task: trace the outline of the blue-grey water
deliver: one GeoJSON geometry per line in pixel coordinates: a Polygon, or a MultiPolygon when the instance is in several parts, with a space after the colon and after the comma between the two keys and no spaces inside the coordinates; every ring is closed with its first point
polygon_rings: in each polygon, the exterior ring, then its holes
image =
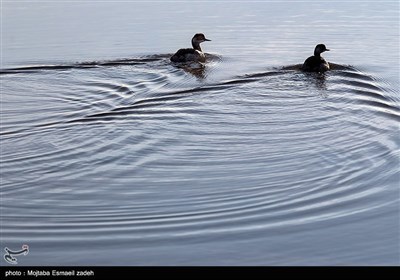
{"type": "Polygon", "coordinates": [[[400,265],[399,153],[400,149],[399,120],[399,1],[209,1],[163,2],[105,1],[1,1],[1,249],[20,250],[22,245],[29,245],[29,254],[16,257],[20,265],[400,265]],[[208,60],[204,67],[190,68],[171,64],[169,58],[177,49],[190,46],[190,37],[201,31],[213,41],[202,44],[208,60]],[[302,73],[298,68],[320,42],[332,50],[323,54],[332,65],[332,70],[323,75],[302,73]]]}

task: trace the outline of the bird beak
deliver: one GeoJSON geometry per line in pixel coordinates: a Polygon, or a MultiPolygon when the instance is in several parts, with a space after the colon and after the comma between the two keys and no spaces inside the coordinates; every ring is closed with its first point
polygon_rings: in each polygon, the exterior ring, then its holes
{"type": "Polygon", "coordinates": [[[206,39],[205,37],[204,41],[212,41],[210,39],[206,39]]]}
{"type": "Polygon", "coordinates": [[[330,51],[330,49],[325,49],[325,51],[330,51]]]}

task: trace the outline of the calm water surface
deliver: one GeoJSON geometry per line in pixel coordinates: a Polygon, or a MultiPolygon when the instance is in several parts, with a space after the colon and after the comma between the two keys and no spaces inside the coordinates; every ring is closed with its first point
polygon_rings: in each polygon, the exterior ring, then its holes
{"type": "Polygon", "coordinates": [[[30,254],[17,257],[20,265],[400,265],[399,164],[399,1],[341,1],[189,2],[2,1],[1,128],[1,248],[20,249],[23,244],[29,244],[30,254]],[[202,45],[208,57],[205,67],[190,68],[171,65],[168,57],[180,47],[190,47],[190,38],[199,31],[213,40],[202,45]],[[324,43],[333,51],[323,54],[334,68],[324,75],[301,73],[298,66],[312,53],[316,43],[324,43]]]}

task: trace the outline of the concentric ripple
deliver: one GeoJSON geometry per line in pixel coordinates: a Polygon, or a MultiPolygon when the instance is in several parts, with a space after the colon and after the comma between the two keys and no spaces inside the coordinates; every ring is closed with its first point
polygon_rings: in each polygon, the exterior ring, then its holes
{"type": "MultiPolygon", "coordinates": [[[[376,80],[354,68],[338,65],[324,75],[304,74],[295,66],[233,77],[215,83],[168,63],[168,56],[162,56],[65,66],[37,66],[2,70],[4,85],[2,117],[2,238],[8,244],[16,244],[25,239],[40,257],[57,247],[64,251],[64,262],[82,264],[81,255],[92,255],[106,248],[117,248],[126,257],[145,251],[165,256],[162,247],[194,244],[212,244],[217,240],[270,239],[318,230],[382,216],[394,211],[399,200],[397,187],[399,144],[397,133],[400,109],[376,80]]],[[[203,70],[213,72],[220,62],[216,60],[203,70]]],[[[95,263],[107,263],[107,257],[99,255],[95,263]]],[[[44,261],[50,264],[59,260],[55,258],[44,261]]],[[[132,264],[128,257],[123,263],[132,264]]]]}

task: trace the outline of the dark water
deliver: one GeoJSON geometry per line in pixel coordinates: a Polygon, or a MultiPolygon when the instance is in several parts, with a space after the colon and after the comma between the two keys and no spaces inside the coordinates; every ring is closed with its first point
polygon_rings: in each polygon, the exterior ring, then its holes
{"type": "Polygon", "coordinates": [[[400,261],[399,228],[399,52],[399,3],[390,1],[377,3],[361,2],[316,3],[315,2],[268,2],[215,2],[125,3],[89,2],[32,3],[2,2],[3,54],[1,77],[1,246],[16,249],[29,244],[29,255],[17,257],[20,265],[398,265],[400,261]],[[202,44],[209,58],[204,68],[177,67],[169,62],[169,57],[178,47],[186,47],[194,33],[201,31],[214,41],[202,44]],[[323,75],[302,73],[298,67],[320,41],[333,50],[324,56],[332,63],[332,70],[323,75]],[[197,14],[189,13],[195,6],[197,14]]]}

